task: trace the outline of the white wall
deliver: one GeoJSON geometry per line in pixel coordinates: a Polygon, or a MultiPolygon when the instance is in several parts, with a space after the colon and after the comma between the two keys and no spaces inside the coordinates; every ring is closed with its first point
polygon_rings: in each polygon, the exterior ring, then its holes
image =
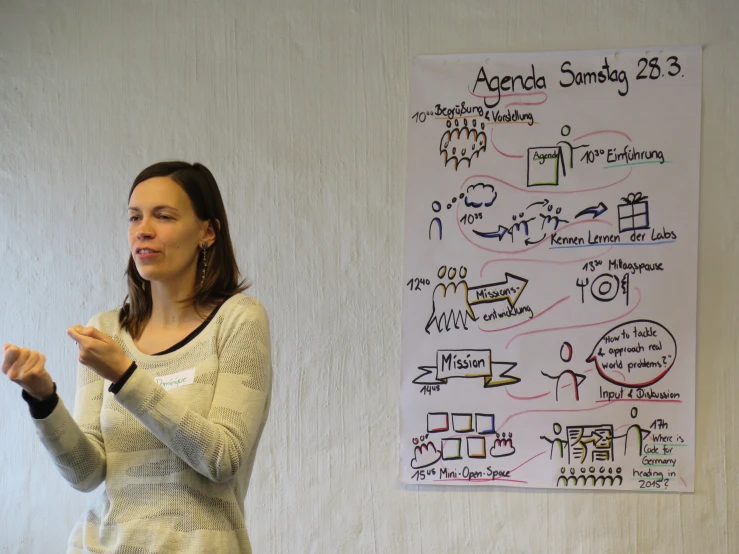
{"type": "MultiPolygon", "coordinates": [[[[136,173],[151,162],[173,158],[202,161],[212,169],[224,190],[239,261],[272,318],[276,378],[271,417],[259,452],[247,504],[247,522],[256,552],[309,553],[726,553],[739,551],[739,443],[736,430],[739,241],[739,156],[739,4],[734,0],[569,0],[414,1],[306,0],[201,1],[0,0],[0,342],[20,343],[45,352],[62,396],[70,405],[74,395],[75,350],[63,330],[122,302],[127,190],[136,173]],[[396,485],[403,213],[409,60],[419,54],[645,47],[704,44],[698,349],[696,493],[687,495],[403,487],[396,485]]],[[[18,387],[2,379],[0,389],[0,553],[62,553],[66,537],[87,499],[64,484],[36,439],[18,387]]]]}

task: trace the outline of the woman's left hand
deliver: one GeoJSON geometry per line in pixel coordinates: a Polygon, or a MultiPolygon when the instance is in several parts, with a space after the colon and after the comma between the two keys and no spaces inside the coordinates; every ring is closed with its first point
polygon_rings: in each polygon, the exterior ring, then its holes
{"type": "Polygon", "coordinates": [[[104,333],[93,327],[83,327],[78,325],[68,329],[67,334],[79,345],[79,361],[90,368],[101,377],[114,383],[120,379],[132,363],[121,346],[104,333]]]}

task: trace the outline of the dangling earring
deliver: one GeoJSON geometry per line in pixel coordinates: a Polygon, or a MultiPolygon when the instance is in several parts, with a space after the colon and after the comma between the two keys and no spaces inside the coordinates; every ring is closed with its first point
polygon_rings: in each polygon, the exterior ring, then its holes
{"type": "Polygon", "coordinates": [[[202,263],[203,265],[201,274],[201,278],[199,287],[202,288],[204,284],[205,275],[207,267],[207,252],[208,246],[207,242],[203,242],[200,246],[202,251],[202,263]]]}

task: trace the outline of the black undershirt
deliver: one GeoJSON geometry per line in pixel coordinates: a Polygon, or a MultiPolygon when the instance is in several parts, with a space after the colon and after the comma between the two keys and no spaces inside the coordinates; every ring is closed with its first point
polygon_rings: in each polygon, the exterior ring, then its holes
{"type": "MultiPolygon", "coordinates": [[[[56,383],[54,383],[54,393],[48,398],[43,400],[39,400],[30,395],[24,390],[22,392],[22,398],[28,403],[31,416],[35,419],[44,419],[52,413],[58,403],[58,399],[56,383]]],[[[199,326],[180,341],[165,350],[150,355],[159,356],[173,352],[181,348],[190,342],[201,333],[214,317],[225,301],[225,299],[215,307],[215,308],[199,326]]],[[[108,390],[114,394],[120,390],[131,375],[132,375],[138,366],[133,362],[119,380],[109,386],[108,390]]]]}

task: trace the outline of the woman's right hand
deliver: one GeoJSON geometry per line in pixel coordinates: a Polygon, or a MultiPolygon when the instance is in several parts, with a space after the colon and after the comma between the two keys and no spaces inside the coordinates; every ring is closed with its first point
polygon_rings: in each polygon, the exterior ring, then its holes
{"type": "Polygon", "coordinates": [[[12,381],[18,384],[30,395],[39,400],[44,400],[54,395],[54,381],[45,369],[45,356],[35,351],[8,344],[4,344],[2,372],[12,381]]]}

